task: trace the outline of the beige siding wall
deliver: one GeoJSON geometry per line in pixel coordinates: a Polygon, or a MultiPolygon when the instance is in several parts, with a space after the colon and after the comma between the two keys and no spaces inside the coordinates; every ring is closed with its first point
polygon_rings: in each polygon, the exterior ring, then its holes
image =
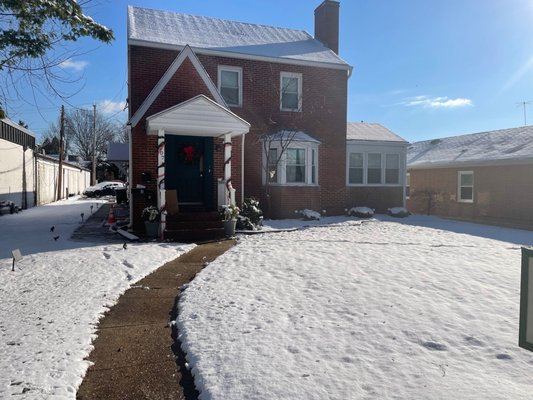
{"type": "Polygon", "coordinates": [[[501,166],[426,169],[424,170],[410,169],[410,198],[407,202],[408,208],[412,213],[437,215],[446,217],[469,220],[505,226],[512,226],[533,229],[533,165],[509,165],[501,166]],[[474,171],[474,198],[472,203],[462,203],[457,201],[458,193],[458,171],[474,171]]]}
{"type": "Polygon", "coordinates": [[[24,152],[22,146],[12,142],[0,139],[0,201],[7,200],[14,202],[19,207],[31,207],[35,205],[34,195],[35,191],[34,176],[34,164],[33,149],[28,149],[24,152]],[[25,189],[24,186],[24,178],[25,180],[25,189]]]}

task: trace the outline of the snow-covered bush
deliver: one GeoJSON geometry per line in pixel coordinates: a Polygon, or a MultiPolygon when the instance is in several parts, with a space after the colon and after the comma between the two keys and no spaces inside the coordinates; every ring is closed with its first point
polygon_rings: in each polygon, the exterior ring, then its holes
{"type": "Polygon", "coordinates": [[[349,217],[350,216],[354,216],[360,218],[370,218],[374,216],[374,209],[372,209],[368,207],[352,207],[348,212],[349,217]]]}
{"type": "Polygon", "coordinates": [[[263,217],[263,213],[259,206],[259,201],[253,198],[247,198],[243,203],[241,207],[241,211],[238,217],[237,222],[237,229],[242,230],[256,230],[261,228],[263,217]]]}
{"type": "Polygon", "coordinates": [[[402,218],[406,217],[410,215],[410,213],[406,208],[402,207],[394,207],[388,209],[388,215],[395,217],[402,218]]]}
{"type": "Polygon", "coordinates": [[[295,212],[301,215],[303,219],[308,221],[313,220],[320,220],[321,216],[322,215],[318,212],[312,210],[306,209],[302,209],[304,210],[296,210],[295,212]]]}

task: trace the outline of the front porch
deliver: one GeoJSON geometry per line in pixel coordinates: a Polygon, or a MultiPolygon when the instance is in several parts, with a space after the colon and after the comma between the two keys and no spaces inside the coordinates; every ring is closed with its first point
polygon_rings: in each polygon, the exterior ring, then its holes
{"type": "Polygon", "coordinates": [[[235,204],[235,191],[232,178],[232,141],[246,134],[251,127],[248,123],[224,107],[203,95],[199,95],[175,106],[146,118],[146,131],[148,135],[157,135],[157,171],[156,204],[161,213],[160,234],[161,239],[171,239],[183,241],[196,241],[195,236],[202,236],[203,240],[208,232],[214,237],[223,236],[221,221],[217,211],[221,204],[235,204]]]}

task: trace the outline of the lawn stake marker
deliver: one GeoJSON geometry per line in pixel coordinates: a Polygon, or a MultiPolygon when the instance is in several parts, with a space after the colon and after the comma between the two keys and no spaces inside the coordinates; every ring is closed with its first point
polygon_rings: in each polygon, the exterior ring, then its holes
{"type": "Polygon", "coordinates": [[[15,249],[13,250],[12,251],[13,263],[12,267],[12,271],[15,271],[15,263],[21,260],[22,260],[23,257],[19,249],[15,249]]]}

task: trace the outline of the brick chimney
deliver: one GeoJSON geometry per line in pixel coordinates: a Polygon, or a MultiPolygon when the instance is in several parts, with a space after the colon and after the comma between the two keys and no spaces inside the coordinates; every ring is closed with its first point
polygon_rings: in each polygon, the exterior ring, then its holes
{"type": "Polygon", "coordinates": [[[339,16],[340,0],[324,0],[315,10],[315,39],[319,40],[337,54],[338,54],[339,44],[339,16]]]}

